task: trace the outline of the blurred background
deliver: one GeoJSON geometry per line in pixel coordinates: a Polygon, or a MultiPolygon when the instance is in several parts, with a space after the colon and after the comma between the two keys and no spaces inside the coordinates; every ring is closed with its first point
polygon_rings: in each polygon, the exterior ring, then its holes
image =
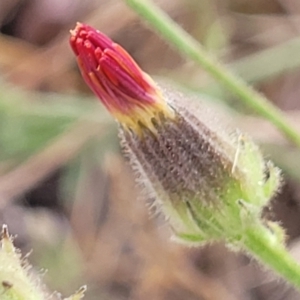
{"type": "MultiPolygon", "coordinates": [[[[293,254],[300,259],[300,151],[286,141],[270,124],[254,115],[226,91],[222,89],[197,66],[183,59],[128,8],[122,0],[0,0],[0,223],[7,223],[12,234],[17,235],[15,242],[25,255],[33,249],[30,259],[36,273],[41,274],[46,285],[67,295],[83,284],[89,285],[86,299],[174,300],[178,299],[229,300],[264,300],[299,299],[299,294],[244,255],[228,251],[223,244],[209,245],[202,249],[184,247],[170,241],[170,230],[162,217],[148,213],[146,202],[140,197],[131,172],[121,155],[117,135],[117,126],[90,92],[82,80],[68,44],[69,31],[79,21],[91,24],[122,45],[147,72],[190,95],[211,103],[228,116],[235,125],[250,133],[263,149],[265,156],[275,161],[284,171],[284,185],[264,214],[270,219],[277,220],[286,228],[288,244],[293,254]]],[[[300,2],[295,0],[161,0],[157,2],[167,13],[237,74],[253,85],[284,111],[296,127],[300,128],[300,2]]]]}

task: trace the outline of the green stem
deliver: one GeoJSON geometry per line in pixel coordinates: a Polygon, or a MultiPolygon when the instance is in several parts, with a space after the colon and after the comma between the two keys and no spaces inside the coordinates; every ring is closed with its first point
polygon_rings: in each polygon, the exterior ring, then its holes
{"type": "Polygon", "coordinates": [[[297,132],[289,122],[284,115],[263,96],[251,88],[243,81],[238,77],[229,71],[225,66],[221,64],[204,49],[202,45],[198,42],[180,27],[167,15],[150,1],[146,0],[125,0],[133,9],[147,20],[154,27],[160,32],[163,37],[176,47],[179,51],[199,64],[209,73],[226,87],[234,93],[239,96],[241,101],[249,107],[253,109],[256,113],[266,118],[271,122],[299,147],[300,147],[300,133],[297,132]]]}
{"type": "Polygon", "coordinates": [[[255,257],[260,261],[271,268],[279,275],[300,290],[300,266],[287,251],[285,248],[272,233],[265,228],[258,227],[247,231],[245,239],[242,242],[244,247],[255,257]]]}

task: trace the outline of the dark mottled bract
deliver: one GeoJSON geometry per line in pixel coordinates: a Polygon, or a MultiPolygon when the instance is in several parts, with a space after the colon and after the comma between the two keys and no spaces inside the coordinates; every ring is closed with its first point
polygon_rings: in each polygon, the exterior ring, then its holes
{"type": "Polygon", "coordinates": [[[199,196],[204,196],[202,201],[206,202],[215,200],[216,196],[211,194],[213,193],[213,186],[216,190],[229,172],[230,173],[232,166],[230,159],[216,145],[216,137],[204,125],[199,122],[190,123],[188,117],[177,113],[175,120],[165,119],[162,114],[159,120],[153,119],[152,121],[158,133],[156,134],[146,128],[143,128],[143,135],[140,136],[131,131],[125,130],[121,130],[122,146],[130,159],[130,153],[133,153],[154,182],[161,185],[165,192],[169,194],[172,201],[189,201],[192,197],[199,196]]]}

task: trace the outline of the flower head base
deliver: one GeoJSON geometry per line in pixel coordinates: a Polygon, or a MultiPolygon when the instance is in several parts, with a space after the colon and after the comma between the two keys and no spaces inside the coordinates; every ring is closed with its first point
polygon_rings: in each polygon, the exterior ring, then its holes
{"type": "Polygon", "coordinates": [[[126,51],[120,46],[112,41],[105,35],[88,25],[77,23],[75,29],[71,31],[70,43],[73,50],[77,57],[78,64],[83,77],[88,85],[99,98],[113,116],[126,127],[128,127],[140,133],[139,125],[154,129],[150,119],[159,113],[163,113],[166,117],[172,118],[174,115],[173,111],[164,100],[160,91],[153,81],[147,74],[143,72],[126,51]]]}

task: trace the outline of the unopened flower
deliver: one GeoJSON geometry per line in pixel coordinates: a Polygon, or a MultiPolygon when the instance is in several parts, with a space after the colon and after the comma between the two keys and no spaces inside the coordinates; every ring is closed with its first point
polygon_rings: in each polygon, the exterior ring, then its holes
{"type": "MultiPolygon", "coordinates": [[[[22,257],[21,252],[14,246],[12,237],[9,234],[7,225],[2,225],[2,233],[0,230],[0,300],[36,300],[53,299],[53,295],[58,293],[54,293],[50,296],[46,291],[45,287],[41,285],[41,280],[31,273],[32,268],[24,257],[22,257]]],[[[65,300],[82,300],[86,290],[86,286],[82,286],[73,296],[63,299],[65,300]]],[[[59,299],[62,299],[60,296],[59,299]]]]}
{"type": "Polygon", "coordinates": [[[243,231],[260,221],[261,211],[279,185],[279,172],[270,162],[266,163],[256,145],[245,135],[236,133],[228,135],[213,128],[200,119],[188,102],[181,98],[163,93],[151,78],[140,69],[126,51],[107,37],[90,26],[78,23],[76,27],[71,33],[70,43],[77,57],[79,67],[86,82],[120,124],[121,144],[147,194],[155,200],[167,217],[177,237],[183,240],[198,243],[205,241],[221,239],[234,240],[241,238],[243,231]]]}
{"type": "Polygon", "coordinates": [[[105,35],[88,25],[77,23],[76,28],[71,31],[70,44],[77,57],[77,61],[83,77],[86,82],[93,91],[100,99],[112,115],[124,125],[129,128],[133,128],[138,131],[140,126],[139,123],[149,128],[154,129],[150,118],[155,118],[160,112],[169,117],[173,117],[173,111],[166,103],[162,95],[151,78],[143,72],[131,57],[122,47],[112,41],[105,35]]]}

